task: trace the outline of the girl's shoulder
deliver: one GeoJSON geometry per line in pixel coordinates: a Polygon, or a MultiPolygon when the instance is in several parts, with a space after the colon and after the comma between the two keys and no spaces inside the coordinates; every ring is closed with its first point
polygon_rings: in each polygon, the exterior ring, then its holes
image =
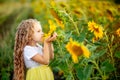
{"type": "Polygon", "coordinates": [[[26,45],[24,48],[24,52],[29,52],[27,51],[32,52],[34,51],[35,53],[35,51],[40,52],[42,51],[42,46],[41,45],[37,43],[36,46],[34,46],[26,45]]]}
{"type": "Polygon", "coordinates": [[[24,50],[33,49],[34,47],[27,45],[24,47],[24,50]]]}
{"type": "Polygon", "coordinates": [[[41,45],[37,43],[36,46],[33,46],[27,45],[23,48],[26,49],[33,49],[37,47],[41,48],[42,50],[42,45],[41,45]]]}

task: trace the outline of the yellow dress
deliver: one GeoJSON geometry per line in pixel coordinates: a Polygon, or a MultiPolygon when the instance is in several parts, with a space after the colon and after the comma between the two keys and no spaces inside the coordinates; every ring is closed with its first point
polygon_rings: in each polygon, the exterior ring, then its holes
{"type": "Polygon", "coordinates": [[[27,72],[26,76],[26,80],[54,80],[53,72],[51,70],[49,66],[45,65],[42,65],[40,66],[28,69],[27,72]]]}

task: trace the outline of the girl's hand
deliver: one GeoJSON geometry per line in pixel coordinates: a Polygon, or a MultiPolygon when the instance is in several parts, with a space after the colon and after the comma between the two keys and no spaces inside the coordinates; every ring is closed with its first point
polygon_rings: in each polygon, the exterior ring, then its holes
{"type": "Polygon", "coordinates": [[[57,37],[57,33],[55,32],[54,31],[53,35],[48,37],[45,41],[45,42],[50,43],[53,41],[55,41],[57,37]]]}

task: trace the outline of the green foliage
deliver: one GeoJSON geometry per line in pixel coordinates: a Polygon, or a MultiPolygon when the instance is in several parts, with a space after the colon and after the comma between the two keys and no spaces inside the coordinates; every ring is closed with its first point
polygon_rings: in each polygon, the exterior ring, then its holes
{"type": "Polygon", "coordinates": [[[120,51],[116,51],[115,56],[115,57],[120,58],[120,51]]]}
{"type": "Polygon", "coordinates": [[[86,66],[82,68],[79,68],[75,71],[77,71],[77,75],[80,80],[86,80],[90,79],[91,74],[92,72],[93,66],[88,64],[87,66],[86,64],[86,66]]]}
{"type": "Polygon", "coordinates": [[[107,60],[103,61],[105,62],[102,62],[101,66],[101,70],[105,72],[111,72],[115,70],[114,66],[107,60]]]}

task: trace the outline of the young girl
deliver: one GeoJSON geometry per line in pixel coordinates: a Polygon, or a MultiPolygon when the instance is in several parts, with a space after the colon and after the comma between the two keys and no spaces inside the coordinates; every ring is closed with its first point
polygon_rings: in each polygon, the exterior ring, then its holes
{"type": "Polygon", "coordinates": [[[37,20],[33,19],[27,19],[29,20],[25,20],[20,23],[17,30],[15,39],[14,54],[14,80],[25,80],[23,79],[28,80],[54,80],[53,74],[51,70],[48,66],[48,65],[50,61],[50,59],[52,59],[54,58],[54,54],[53,50],[54,51],[53,47],[52,42],[53,41],[56,39],[57,35],[55,32],[52,36],[49,36],[49,37],[43,41],[43,40],[43,34],[42,29],[40,24],[37,20]],[[42,42],[42,41],[44,42],[43,43],[43,47],[37,43],[42,42]],[[27,71],[25,70],[26,68],[27,70],[27,71]],[[25,73],[26,71],[26,75],[25,73]]]}

